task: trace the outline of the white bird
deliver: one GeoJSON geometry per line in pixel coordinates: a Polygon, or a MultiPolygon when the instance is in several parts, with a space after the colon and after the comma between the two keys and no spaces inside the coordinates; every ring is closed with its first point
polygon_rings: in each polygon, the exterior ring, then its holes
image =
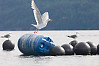
{"type": "Polygon", "coordinates": [[[10,38],[12,33],[8,33],[10,34],[7,34],[3,36],[0,37],[3,38],[8,38],[9,41],[9,37],[10,38]]]}
{"type": "Polygon", "coordinates": [[[37,23],[37,25],[31,24],[32,25],[37,28],[37,30],[33,33],[38,33],[36,31],[38,31],[38,30],[43,28],[47,26],[48,21],[52,21],[53,20],[49,19],[49,15],[48,12],[46,12],[42,15],[41,15],[39,10],[35,4],[34,0],[32,0],[31,6],[33,7],[31,7],[33,10],[35,19],[37,23]]]}

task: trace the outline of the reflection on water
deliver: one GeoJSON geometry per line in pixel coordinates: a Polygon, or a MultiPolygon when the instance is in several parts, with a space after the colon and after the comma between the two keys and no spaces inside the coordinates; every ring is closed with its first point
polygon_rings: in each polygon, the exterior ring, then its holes
{"type": "Polygon", "coordinates": [[[49,62],[52,58],[52,56],[40,56],[28,55],[19,55],[19,58],[29,60],[31,59],[33,62],[34,63],[38,64],[41,63],[45,63],[49,62]]]}

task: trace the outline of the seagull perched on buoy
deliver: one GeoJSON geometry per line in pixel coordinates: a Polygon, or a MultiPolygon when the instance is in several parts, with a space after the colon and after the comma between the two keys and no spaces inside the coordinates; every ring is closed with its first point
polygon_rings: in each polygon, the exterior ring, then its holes
{"type": "Polygon", "coordinates": [[[76,32],[76,34],[68,36],[67,37],[75,39],[79,36],[77,36],[78,32],[76,32]]]}
{"type": "Polygon", "coordinates": [[[37,25],[31,24],[32,25],[35,27],[36,27],[36,31],[33,33],[37,33],[39,29],[41,29],[47,26],[48,21],[52,21],[53,20],[49,19],[49,15],[48,12],[46,12],[42,15],[41,15],[39,10],[35,4],[34,0],[32,0],[32,1],[31,5],[33,10],[35,19],[37,23],[37,25]]]}
{"type": "Polygon", "coordinates": [[[8,33],[10,34],[7,34],[3,36],[0,37],[3,38],[8,38],[9,41],[9,37],[10,38],[12,33],[8,33]]]}

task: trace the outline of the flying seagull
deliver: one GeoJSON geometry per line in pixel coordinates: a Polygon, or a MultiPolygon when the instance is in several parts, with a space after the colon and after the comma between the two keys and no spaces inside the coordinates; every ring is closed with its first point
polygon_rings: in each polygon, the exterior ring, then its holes
{"type": "Polygon", "coordinates": [[[3,36],[0,37],[3,38],[8,38],[9,41],[9,37],[10,38],[12,33],[8,33],[10,34],[7,34],[3,36]]]}
{"type": "Polygon", "coordinates": [[[76,34],[68,36],[67,37],[75,39],[79,36],[77,36],[78,32],[76,32],[76,34]]]}
{"type": "Polygon", "coordinates": [[[34,0],[32,0],[31,6],[33,7],[31,7],[33,10],[35,19],[37,23],[37,25],[31,24],[32,25],[35,27],[36,27],[36,31],[33,33],[37,33],[39,29],[41,29],[47,26],[48,21],[52,21],[53,20],[49,19],[49,15],[48,12],[46,12],[42,15],[41,16],[40,12],[35,3],[34,0]]]}

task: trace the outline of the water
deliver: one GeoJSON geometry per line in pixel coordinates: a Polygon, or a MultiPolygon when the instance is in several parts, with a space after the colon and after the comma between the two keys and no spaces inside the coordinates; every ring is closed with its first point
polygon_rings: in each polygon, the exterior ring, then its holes
{"type": "MultiPolygon", "coordinates": [[[[2,50],[2,46],[3,42],[7,39],[3,38],[1,39],[0,37],[0,66],[99,66],[99,60],[98,62],[99,55],[91,55],[93,56],[89,55],[84,56],[82,55],[63,56],[32,56],[34,55],[28,56],[22,56],[22,53],[18,50],[17,43],[18,39],[24,34],[29,33],[33,33],[33,31],[0,31],[0,35],[4,35],[10,32],[12,32],[12,37],[9,39],[15,44],[15,48],[14,50],[9,52],[8,51],[4,51],[2,50]]],[[[79,30],[81,31],[41,31],[37,33],[45,36],[48,36],[54,41],[55,45],[59,45],[60,46],[64,44],[68,44],[69,42],[73,40],[73,39],[66,37],[66,35],[71,35],[77,33],[75,32],[79,32],[79,37],[77,39],[78,42],[84,42],[91,41],[97,46],[98,43],[99,45],[99,31],[97,30],[87,31],[89,30],[85,31],[79,30]]]]}

